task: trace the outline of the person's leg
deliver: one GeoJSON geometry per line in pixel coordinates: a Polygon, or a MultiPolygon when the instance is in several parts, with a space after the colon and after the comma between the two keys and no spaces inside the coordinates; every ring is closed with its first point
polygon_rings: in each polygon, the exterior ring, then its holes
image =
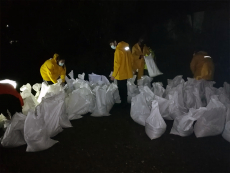
{"type": "Polygon", "coordinates": [[[149,76],[148,70],[146,69],[144,69],[144,75],[149,76]]]}
{"type": "Polygon", "coordinates": [[[121,100],[121,104],[126,104],[127,102],[127,79],[125,80],[117,80],[119,93],[120,95],[121,100]]]}

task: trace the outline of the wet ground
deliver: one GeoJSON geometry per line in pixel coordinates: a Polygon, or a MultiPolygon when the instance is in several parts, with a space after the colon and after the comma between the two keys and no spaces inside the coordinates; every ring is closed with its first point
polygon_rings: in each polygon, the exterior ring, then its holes
{"type": "Polygon", "coordinates": [[[0,172],[3,173],[29,172],[27,173],[38,172],[46,173],[61,172],[118,172],[122,173],[129,172],[157,172],[184,172],[230,172],[230,143],[224,140],[221,135],[213,137],[209,137],[197,139],[194,134],[188,137],[182,137],[169,134],[173,123],[172,121],[166,121],[167,125],[167,129],[165,133],[162,137],[151,141],[145,133],[145,128],[132,120],[130,116],[130,107],[123,109],[114,107],[111,112],[112,116],[97,118],[86,115],[82,119],[72,121],[73,128],[66,129],[54,138],[60,142],[47,150],[41,152],[31,153],[26,153],[26,146],[9,149],[0,147],[0,172]]]}

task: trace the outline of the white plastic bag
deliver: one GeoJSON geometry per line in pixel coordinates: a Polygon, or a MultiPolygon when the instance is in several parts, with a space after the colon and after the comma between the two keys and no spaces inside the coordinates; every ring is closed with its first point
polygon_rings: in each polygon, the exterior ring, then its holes
{"type": "Polygon", "coordinates": [[[88,75],[89,79],[89,82],[97,83],[102,80],[101,77],[101,75],[94,74],[90,74],[88,75]]]}
{"type": "Polygon", "coordinates": [[[152,87],[153,86],[151,90],[152,90],[154,94],[160,97],[162,97],[165,91],[165,90],[162,85],[161,83],[157,82],[156,83],[152,83],[152,87]]]}
{"type": "Polygon", "coordinates": [[[117,85],[113,83],[112,84],[111,83],[107,89],[106,94],[106,102],[107,112],[109,113],[115,103],[114,94],[118,89],[117,85]]]}
{"type": "Polygon", "coordinates": [[[36,107],[37,115],[40,116],[40,115],[44,117],[44,119],[46,127],[47,134],[51,137],[53,137],[55,136],[63,130],[61,125],[60,122],[61,117],[64,113],[65,116],[65,105],[64,101],[65,97],[65,93],[64,92],[60,92],[60,93],[46,98],[36,107]]]}
{"type": "Polygon", "coordinates": [[[223,132],[225,123],[226,115],[226,109],[224,105],[218,100],[217,96],[212,96],[210,101],[207,107],[207,111],[203,114],[203,116],[198,119],[194,127],[194,130],[196,137],[202,137],[213,136],[221,134],[223,132]]]}
{"type": "Polygon", "coordinates": [[[152,105],[152,101],[154,100],[155,96],[155,95],[152,91],[148,86],[143,86],[145,87],[142,87],[139,89],[141,93],[142,92],[145,97],[146,102],[148,106],[150,109],[151,111],[152,105]]]}
{"type": "Polygon", "coordinates": [[[154,139],[158,138],[165,132],[166,128],[166,124],[161,115],[159,111],[159,109],[158,102],[154,100],[152,103],[152,107],[150,115],[146,120],[145,125],[145,131],[148,136],[151,140],[154,139]]]}
{"type": "Polygon", "coordinates": [[[175,91],[173,95],[169,95],[170,104],[169,105],[169,110],[170,116],[172,119],[176,119],[176,117],[180,116],[188,112],[188,109],[184,107],[179,104],[180,102],[181,97],[179,97],[178,91],[175,91]]]}
{"type": "Polygon", "coordinates": [[[46,94],[49,89],[49,85],[48,85],[44,82],[43,82],[41,87],[41,91],[37,101],[39,102],[37,103],[41,103],[43,96],[44,98],[46,94]]]}
{"type": "Polygon", "coordinates": [[[192,108],[196,108],[196,100],[195,96],[193,92],[194,92],[194,87],[192,86],[188,86],[184,88],[184,99],[185,107],[189,109],[192,108]]]}
{"type": "Polygon", "coordinates": [[[161,75],[164,73],[161,73],[155,63],[151,54],[148,56],[143,57],[145,58],[145,62],[147,66],[148,72],[150,77],[155,77],[159,75],[161,75]]]}
{"type": "Polygon", "coordinates": [[[94,90],[94,91],[96,94],[96,104],[94,109],[91,115],[91,116],[95,117],[108,116],[110,115],[108,111],[107,112],[106,93],[106,89],[105,87],[97,86],[94,90]]]}
{"type": "Polygon", "coordinates": [[[43,85],[41,83],[37,83],[32,86],[32,87],[36,92],[35,99],[37,100],[40,94],[41,85],[43,85]]]}
{"type": "Polygon", "coordinates": [[[7,147],[15,147],[20,146],[26,144],[26,142],[24,136],[24,125],[26,117],[26,116],[21,113],[15,113],[13,117],[10,121],[10,123],[5,132],[3,137],[1,141],[2,146],[7,147]]]}
{"type": "Polygon", "coordinates": [[[4,125],[7,120],[5,116],[2,114],[0,114],[0,129],[5,127],[4,126],[4,125]]]}
{"type": "Polygon", "coordinates": [[[28,152],[32,152],[41,151],[47,149],[51,147],[59,141],[52,140],[48,134],[47,130],[46,129],[46,125],[44,119],[44,115],[35,113],[35,111],[30,111],[27,116],[25,121],[25,125],[24,130],[25,140],[27,144],[27,148],[26,151],[28,152]]]}
{"type": "Polygon", "coordinates": [[[73,91],[69,96],[69,98],[67,107],[66,111],[67,110],[68,117],[70,120],[82,118],[81,114],[82,115],[83,115],[89,112],[92,112],[93,108],[94,110],[95,102],[95,96],[94,96],[88,83],[84,83],[79,89],[73,91]]]}
{"type": "Polygon", "coordinates": [[[31,86],[28,82],[27,84],[22,86],[20,89],[20,91],[23,91],[20,93],[23,99],[24,104],[22,108],[23,108],[22,111],[24,115],[27,115],[29,110],[32,109],[34,110],[35,108],[38,104],[37,100],[36,99],[32,93],[31,92],[31,86]]]}
{"type": "Polygon", "coordinates": [[[230,142],[230,103],[227,107],[227,113],[225,125],[224,130],[222,134],[222,137],[229,142],[230,142]]]}
{"type": "Polygon", "coordinates": [[[127,89],[128,93],[127,102],[130,103],[131,103],[131,101],[132,97],[133,97],[140,93],[138,87],[134,84],[135,78],[136,80],[136,75],[134,75],[133,78],[127,80],[127,89]]]}
{"type": "Polygon", "coordinates": [[[49,84],[49,88],[47,92],[48,93],[50,93],[50,95],[54,95],[60,93],[62,91],[63,87],[61,86],[62,80],[63,79],[59,79],[57,82],[57,83],[50,85],[49,84]]]}
{"type": "Polygon", "coordinates": [[[230,99],[230,84],[229,84],[226,82],[224,82],[224,90],[228,98],[230,99]]]}
{"type": "Polygon", "coordinates": [[[150,115],[150,109],[146,102],[145,96],[144,95],[142,91],[141,93],[136,96],[132,98],[131,107],[131,118],[137,123],[141,125],[145,126],[145,122],[146,120],[150,115]]]}
{"type": "Polygon", "coordinates": [[[174,121],[173,126],[171,130],[170,134],[178,135],[182,136],[182,137],[191,135],[193,132],[193,125],[194,121],[195,121],[201,117],[207,109],[203,107],[199,108],[201,109],[197,109],[191,108],[187,114],[180,116],[176,117],[176,119],[174,121]]]}
{"type": "Polygon", "coordinates": [[[148,76],[142,76],[140,80],[139,78],[138,82],[137,80],[138,86],[149,86],[147,87],[151,88],[151,83],[153,79],[154,78],[152,78],[148,76]]]}
{"type": "Polygon", "coordinates": [[[155,96],[154,101],[155,99],[158,103],[160,113],[163,118],[167,120],[173,120],[172,116],[171,118],[170,115],[169,109],[170,103],[171,102],[173,102],[164,98],[158,97],[160,96],[155,96]]]}

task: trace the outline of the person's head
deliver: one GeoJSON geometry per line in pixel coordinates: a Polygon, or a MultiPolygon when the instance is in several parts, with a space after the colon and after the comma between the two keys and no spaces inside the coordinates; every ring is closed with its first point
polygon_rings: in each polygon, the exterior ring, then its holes
{"type": "Polygon", "coordinates": [[[145,42],[146,41],[145,36],[141,36],[138,41],[139,46],[140,45],[143,45],[145,42]]]}
{"type": "Polygon", "coordinates": [[[117,44],[116,40],[112,39],[109,41],[110,46],[112,49],[116,49],[117,44]]]}
{"type": "Polygon", "coordinates": [[[57,64],[60,66],[64,66],[65,62],[65,59],[59,55],[56,57],[57,64]]]}

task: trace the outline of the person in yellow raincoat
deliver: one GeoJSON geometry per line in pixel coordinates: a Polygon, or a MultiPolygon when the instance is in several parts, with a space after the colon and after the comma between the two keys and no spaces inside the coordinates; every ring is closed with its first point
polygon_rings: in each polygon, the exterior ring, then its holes
{"type": "Polygon", "coordinates": [[[112,49],[115,49],[114,58],[114,70],[110,80],[112,80],[116,79],[117,80],[118,88],[121,100],[121,104],[123,107],[127,105],[127,79],[129,79],[133,77],[133,58],[131,52],[129,48],[129,44],[123,41],[122,41],[117,44],[117,42],[112,40],[111,42],[110,40],[110,45],[112,49]]]}
{"type": "Polygon", "coordinates": [[[213,80],[214,70],[214,64],[212,59],[208,54],[207,52],[203,51],[198,51],[193,54],[193,58],[190,64],[190,67],[195,79],[200,80],[200,79],[209,80],[213,80]]]}
{"type": "Polygon", "coordinates": [[[145,63],[144,56],[146,56],[150,54],[150,50],[152,50],[144,44],[144,40],[145,41],[143,37],[141,37],[138,42],[138,43],[135,44],[132,48],[133,62],[134,60],[134,67],[135,71],[138,70],[138,74],[137,79],[140,79],[144,74],[144,68],[147,72],[147,67],[145,63]]]}
{"type": "Polygon", "coordinates": [[[59,55],[55,53],[52,59],[47,60],[41,67],[40,70],[41,75],[44,81],[45,81],[49,84],[57,83],[58,78],[60,77],[62,80],[64,86],[66,73],[65,61],[64,59],[59,56],[59,55]]]}

